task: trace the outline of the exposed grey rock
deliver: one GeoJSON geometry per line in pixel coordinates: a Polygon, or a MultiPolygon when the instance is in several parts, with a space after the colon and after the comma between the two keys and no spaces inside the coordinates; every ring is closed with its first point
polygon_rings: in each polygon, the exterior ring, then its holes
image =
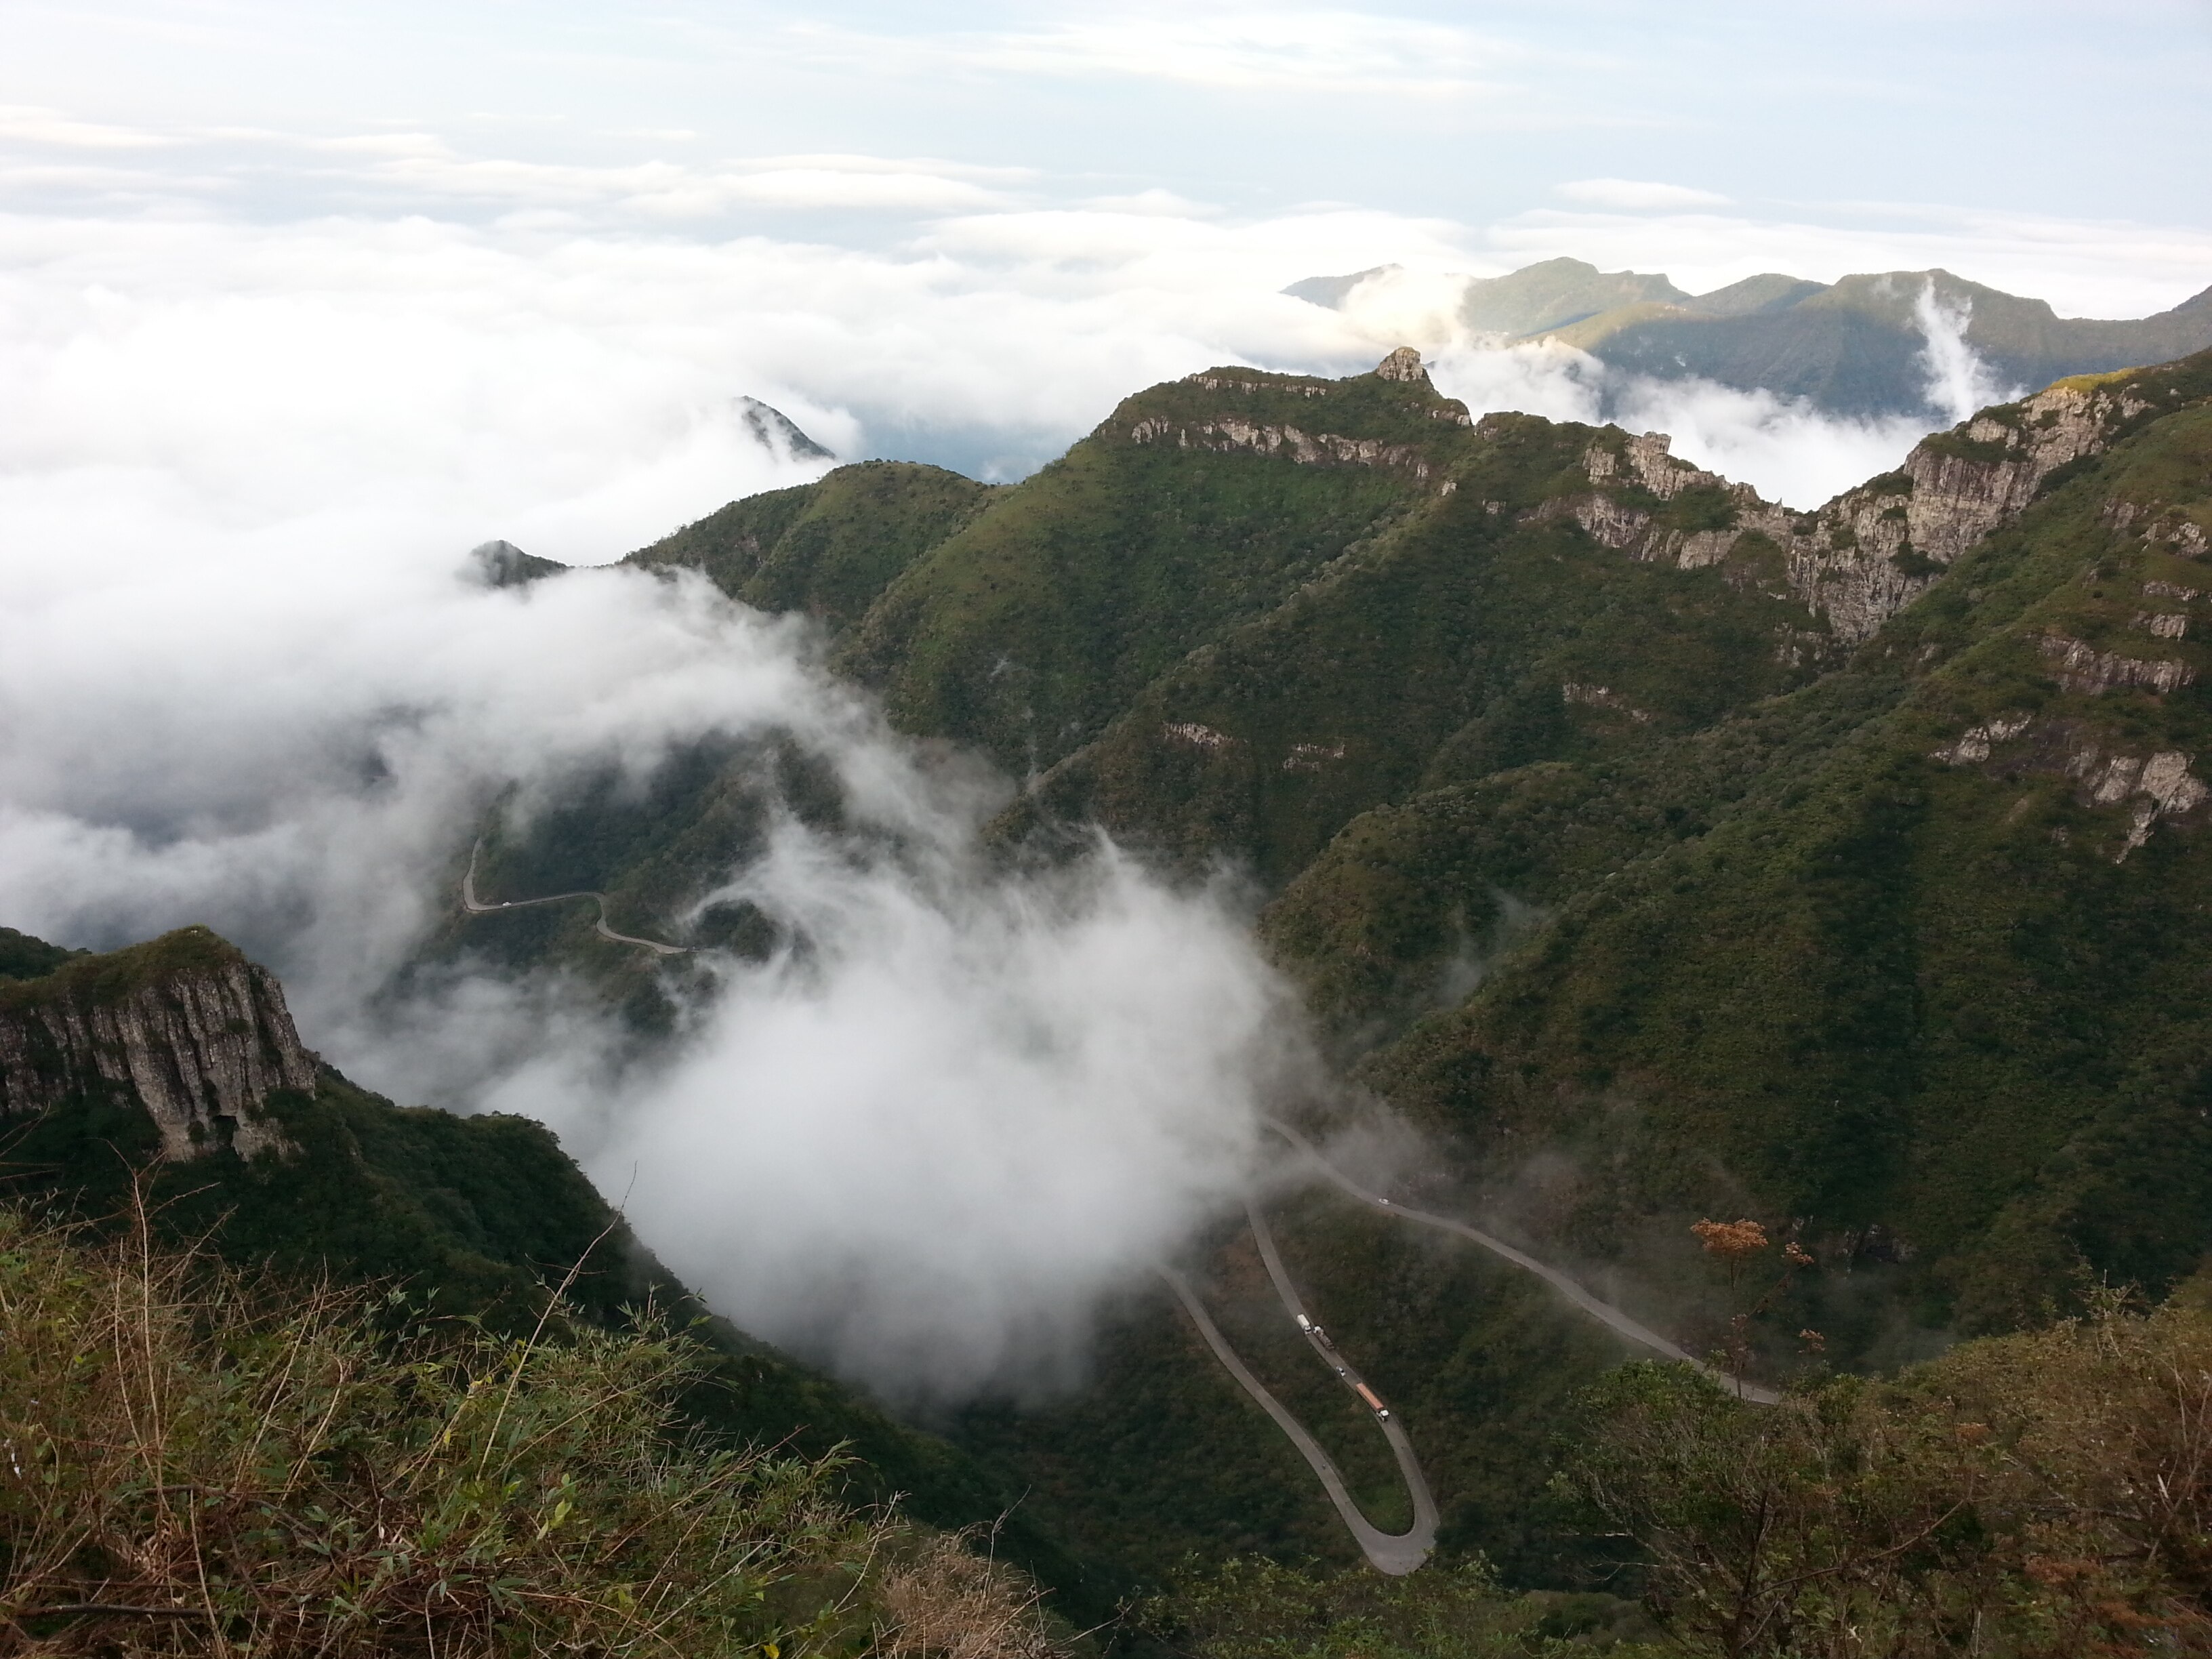
{"type": "MultiPolygon", "coordinates": [[[[2125,390],[2061,383],[2023,402],[2014,419],[1986,415],[1917,444],[1899,471],[1846,492],[1811,514],[1799,514],[1760,499],[1755,491],[1671,456],[1668,434],[1610,435],[1592,445],[1583,461],[1595,493],[1535,508],[1537,516],[1570,515],[1600,542],[1644,561],[1693,568],[1721,562],[1746,533],[1757,532],[1785,550],[1790,589],[1821,617],[1838,643],[1850,646],[1868,639],[1958,557],[2026,509],[2052,471],[2081,457],[2102,453],[2123,423],[2145,406],[2125,390]],[[1614,491],[1635,487],[1666,501],[1696,485],[1717,489],[1726,495],[1736,518],[1734,528],[1716,532],[1654,530],[1650,514],[1620,500],[1614,491]]],[[[2172,532],[2178,551],[2188,538],[2172,532]]]]}
{"type": "Polygon", "coordinates": [[[288,1152],[290,1145],[262,1108],[276,1090],[313,1091],[318,1062],[301,1044],[276,976],[224,946],[222,959],[156,973],[118,998],[101,997],[94,984],[57,975],[52,991],[13,997],[0,1006],[0,1119],[42,1114],[104,1087],[133,1094],[156,1123],[167,1157],[187,1160],[227,1146],[245,1158],[265,1150],[288,1152]]]}
{"type": "Polygon", "coordinates": [[[2193,682],[2196,671],[2186,663],[2177,659],[2142,659],[2097,650],[2087,642],[2052,634],[2038,641],[2042,653],[2056,659],[2055,678],[2069,690],[2094,694],[2118,688],[2141,688],[2160,693],[2172,692],[2193,682]]]}
{"type": "Polygon", "coordinates": [[[1409,346],[1401,346],[1389,353],[1373,372],[1379,379],[1399,382],[1428,382],[1429,377],[1418,349],[1409,346]]]}
{"type": "Polygon", "coordinates": [[[1177,447],[1224,452],[1243,451],[1263,455],[1281,456],[1304,465],[1356,465],[1399,470],[1425,482],[1433,470],[1430,459],[1416,446],[1388,444],[1376,439],[1357,439],[1325,432],[1310,433],[1290,425],[1272,425],[1237,419],[1184,422],[1149,416],[1129,428],[1131,439],[1140,444],[1175,444],[1177,447]]]}

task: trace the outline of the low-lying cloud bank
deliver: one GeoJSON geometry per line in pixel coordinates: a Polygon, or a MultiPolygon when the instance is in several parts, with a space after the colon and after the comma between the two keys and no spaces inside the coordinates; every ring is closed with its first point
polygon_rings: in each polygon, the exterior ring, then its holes
{"type": "MultiPolygon", "coordinates": [[[[1401,269],[1381,270],[1351,288],[1338,307],[1349,324],[1371,339],[1394,337],[1420,344],[1430,356],[1435,383],[1477,413],[1514,410],[1565,421],[1616,423],[1636,432],[1663,431],[1674,436],[1673,453],[1730,478],[1752,484],[1768,498],[1807,510],[1898,464],[1930,427],[1916,418],[1853,419],[1826,414],[1806,401],[1693,380],[1661,380],[1615,370],[1585,352],[1553,342],[1499,348],[1472,334],[1460,317],[1463,276],[1401,269]]],[[[1921,295],[1916,313],[1927,343],[1923,356],[1929,404],[1953,423],[2025,389],[2002,386],[1965,341],[1966,315],[1938,303],[1931,288],[1921,295]]]]}
{"type": "MultiPolygon", "coordinates": [[[[1462,228],[1330,208],[1238,223],[1166,194],[1053,206],[1018,179],[818,157],[726,169],[726,198],[947,215],[884,236],[687,234],[583,216],[592,180],[470,166],[419,143],[362,151],[379,179],[512,198],[473,221],[337,211],[225,218],[161,191],[135,139],[71,129],[38,143],[105,144],[100,173],[38,172],[23,190],[118,191],[116,213],[0,216],[0,921],[75,945],[111,946],[191,921],[218,927],[284,973],[310,1043],[397,1097],[522,1110],[552,1121],[654,1244],[738,1321],[886,1385],[939,1395],[1067,1373],[1096,1298],[1138,1276],[1239,1188],[1255,1154],[1255,1111],[1301,1075],[1299,1036],[1230,891],[1172,890],[1108,848],[1052,876],[994,873],[975,848],[993,787],[931,765],[819,669],[805,629],[735,608],[702,584],[592,570],[523,590],[488,591],[456,575],[465,548],[497,536],[565,562],[605,562],[737,495],[804,481],[823,466],[760,445],[736,398],[764,398],[843,457],[896,453],[1012,477],[1049,459],[1139,386],[1227,360],[1324,374],[1359,371],[1407,337],[1433,347],[1439,383],[1474,404],[1590,419],[1601,407],[1677,434],[1677,450],[1801,506],[1895,463],[1916,431],[1855,426],[1714,387],[1604,386],[1571,353],[1480,353],[1390,309],[1338,314],[1277,293],[1291,278],[1382,261],[1467,269],[1462,228]],[[641,1067],[586,1002],[557,982],[462,971],[399,1003],[380,994],[451,905],[457,864],[492,802],[546,800],[614,765],[641,777],[690,744],[776,732],[820,758],[844,783],[852,828],[835,836],[786,823],[766,856],[726,874],[792,945],[766,963],[723,963],[672,1056],[641,1067]]],[[[662,170],[627,181],[665,208],[698,183],[662,170]]]]}
{"type": "Polygon", "coordinates": [[[628,570],[583,571],[524,590],[488,591],[431,567],[354,562],[335,575],[203,556],[173,583],[143,565],[133,581],[8,615],[0,640],[0,915],[72,944],[111,945],[191,920],[213,923],[285,974],[307,1040],[371,1086],[471,1109],[514,1109],[551,1122],[652,1244],[739,1323],[902,1394],[934,1397],[1072,1375],[1097,1299],[1139,1277],[1243,1187],[1264,1095],[1297,1071],[1297,1022],[1230,892],[1172,890],[1107,847],[1054,873],[1006,874],[980,857],[976,832],[1004,788],[969,769],[931,764],[813,663],[808,629],[735,607],[696,579],[671,583],[628,570]],[[817,757],[842,784],[848,824],[833,834],[787,819],[718,897],[747,899],[775,922],[784,945],[767,962],[718,959],[674,1051],[642,1062],[580,991],[463,968],[396,1001],[377,994],[453,901],[457,859],[495,797],[546,801],[611,764],[641,776],[688,743],[773,736],[817,757]]]}

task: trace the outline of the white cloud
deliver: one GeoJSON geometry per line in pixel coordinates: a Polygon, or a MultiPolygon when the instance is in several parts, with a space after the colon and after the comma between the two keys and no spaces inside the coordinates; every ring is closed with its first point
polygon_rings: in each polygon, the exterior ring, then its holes
{"type": "Polygon", "coordinates": [[[52,110],[27,106],[0,105],[0,139],[50,148],[104,150],[155,149],[174,143],[172,138],[136,128],[78,119],[52,110]]]}
{"type": "MultiPolygon", "coordinates": [[[[283,974],[305,1036],[362,1082],[409,1099],[526,1113],[552,1123],[654,1248],[745,1326],[896,1392],[930,1396],[1071,1375],[1098,1297],[1137,1279],[1242,1190],[1255,1158],[1260,1097],[1296,1073],[1303,1052],[1285,992],[1260,958],[1233,894],[1172,890],[1108,848],[1055,874],[1006,875],[979,845],[1004,787],[895,738],[870,705],[821,671],[809,628],[733,606],[696,577],[672,583],[629,570],[583,571],[523,591],[488,592],[456,579],[453,550],[404,544],[389,520],[326,513],[258,530],[191,520],[190,489],[162,489],[144,465],[56,482],[53,522],[25,526],[18,496],[0,507],[0,915],[46,936],[103,946],[201,921],[236,939],[283,974]],[[520,814],[608,769],[643,780],[667,755],[702,738],[738,745],[774,737],[817,759],[843,785],[845,826],[832,832],[783,821],[764,857],[731,857],[724,896],[749,900],[777,925],[786,947],[763,964],[726,960],[690,997],[689,1037],[646,1064],[575,988],[463,965],[395,991],[389,976],[447,913],[468,840],[494,801],[516,797],[520,814]]],[[[750,785],[772,804],[778,767],[763,758],[750,785]]]]}
{"type": "Polygon", "coordinates": [[[1608,178],[1598,178],[1564,183],[1556,187],[1558,193],[1570,199],[1595,206],[1632,210],[1687,209],[1729,205],[1731,198],[1715,192],[1669,184],[1608,178]]]}
{"type": "Polygon", "coordinates": [[[1427,99],[1509,95],[1515,88],[1499,71],[1526,52],[1463,27],[1371,12],[1291,7],[1212,9],[1195,7],[1093,12],[1040,27],[922,35],[816,25],[793,27],[785,36],[793,50],[817,61],[1004,76],[1164,81],[1226,91],[1285,91],[1337,95],[1397,95],[1427,99]]]}
{"type": "MultiPolygon", "coordinates": [[[[1015,475],[1063,448],[1133,389],[1218,362],[1349,373],[1407,337],[1438,351],[1438,382],[1475,404],[1664,427],[1680,450],[1800,505],[1893,463],[1912,432],[1832,422],[1759,394],[1612,385],[1575,353],[1474,351],[1453,332],[1454,272],[1565,252],[1692,277],[1908,246],[1977,276],[1977,248],[2044,249],[2086,285],[2173,281],[2212,246],[2198,233],[1943,220],[1905,234],[1690,214],[1529,216],[1494,228],[1335,205],[1243,216],[970,162],[816,154],[591,165],[480,154],[414,125],[334,144],[252,133],[199,137],[174,170],[117,171],[155,210],[100,216],[82,197],[0,221],[0,920],[94,945],[202,920],[242,937],[292,976],[309,1036],[374,1085],[555,1118],[613,1188],[636,1166],[641,1224],[727,1311],[853,1366],[961,1389],[991,1367],[1066,1357],[1091,1296],[1136,1271],[1241,1180],[1278,997],[1227,895],[1170,892],[1107,852],[1060,882],[991,876],[973,853],[987,793],[948,784],[815,668],[802,630],[762,623],[691,585],[591,572],[519,595],[464,588],[449,574],[466,547],[496,536],[564,561],[607,560],[737,495],[810,477],[752,443],[731,400],[758,395],[845,456],[901,452],[1015,475]],[[370,995],[441,913],[475,815],[508,787],[542,795],[595,764],[646,769],[675,744],[783,729],[840,768],[866,825],[902,824],[902,841],[787,836],[733,882],[817,950],[726,975],[681,1060],[654,1076],[623,1072],[591,1012],[556,986],[466,975],[396,1010],[370,995]],[[840,242],[769,234],[781,210],[878,211],[896,228],[840,242]],[[1280,295],[1291,279],[1396,263],[1337,313],[1280,295]],[[232,218],[203,205],[248,179],[281,176],[309,209],[232,218]],[[490,204],[492,223],[454,222],[461,202],[490,204]]],[[[1182,73],[1321,76],[1326,40],[1309,31],[1255,69],[1217,18],[1182,73]]],[[[1401,35],[1346,59],[1352,76],[1414,48],[1401,35]]]]}
{"type": "Polygon", "coordinates": [[[747,204],[792,209],[889,210],[915,216],[935,216],[1007,205],[1008,196],[981,181],[1011,182],[1026,176],[1019,169],[963,167],[951,164],[842,155],[741,158],[708,163],[651,161],[621,166],[565,165],[463,155],[434,134],[404,132],[354,136],[323,141],[315,147],[332,154],[364,155],[363,180],[398,191],[434,198],[540,206],[601,207],[676,219],[717,217],[747,204]]]}

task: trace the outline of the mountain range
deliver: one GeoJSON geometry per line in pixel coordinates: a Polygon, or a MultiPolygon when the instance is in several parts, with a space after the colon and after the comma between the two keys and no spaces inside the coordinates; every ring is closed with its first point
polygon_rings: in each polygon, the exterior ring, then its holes
{"type": "MultiPolygon", "coordinates": [[[[1338,1068],[1420,1141],[1420,1200],[1563,1265],[1696,1353],[1729,1350],[1770,1383],[1898,1366],[1954,1342],[2080,1315],[2112,1283],[2160,1298],[2190,1285],[2212,1249],[2212,351],[2155,367],[2064,376],[1923,441],[1899,468],[1801,513],[1673,456],[1665,436],[1507,414],[1472,417],[1405,349],[1345,380],[1218,368],[1135,393],[1062,458],[1009,487],[908,463],[867,462],[731,504],[629,556],[645,572],[697,574],[745,604],[812,617],[830,664],[875,693],[902,730],[986,754],[1022,786],[992,830],[1006,857],[1049,857],[1099,824],[1166,869],[1244,871],[1272,957],[1300,987],[1338,1068]],[[1754,1302],[1692,1231],[1717,1217],[1756,1219],[1794,1266],[1754,1302]]],[[[331,1257],[333,1227],[415,1242],[345,1247],[378,1272],[442,1263],[528,1305],[512,1263],[573,1259],[606,1213],[546,1139],[515,1120],[448,1121],[375,1102],[283,1042],[267,988],[218,941],[198,935],[92,959],[0,936],[1,1061],[45,1165],[89,1170],[96,1141],[173,1139],[224,1179],[246,1248],[331,1257]],[[125,1042],[50,1012],[117,1006],[182,972],[216,988],[196,1030],[262,1031],[276,1131],[331,1144],[359,1191],[288,1243],[315,1200],[246,1197],[307,1178],[215,1105],[163,1109],[100,1057],[125,1042]],[[539,1186],[571,1194],[542,1214],[515,1195],[539,1186]]],[[[1077,1592],[1168,1582],[1188,1556],[1351,1559],[1305,1468],[1159,1293],[1109,1310],[1092,1386],[1045,1407],[979,1403],[922,1438],[729,1334],[758,1377],[757,1421],[850,1437],[956,1525],[1018,1492],[1025,1558],[1077,1592]]],[[[1547,1496],[1577,1395],[1632,1353],[1519,1270],[1314,1190],[1277,1206],[1284,1255],[1326,1324],[1414,1430],[1442,1510],[1441,1557],[1486,1556],[1522,1583],[1582,1583],[1599,1549],[1547,1496]]],[[[737,906],[691,915],[762,822],[762,757],[702,746],[639,791],[586,789],[521,829],[486,823],[478,878],[501,892],[592,890],[637,933],[757,952],[772,923],[737,906]]],[[[1204,1241],[1199,1284],[1254,1368],[1329,1438],[1356,1492],[1388,1513],[1391,1468],[1274,1312],[1251,1243],[1228,1227],[1204,1241]]],[[[585,906],[465,916],[457,907],[427,953],[569,969],[651,1041],[675,1025],[681,978],[595,931],[585,906]]],[[[1651,305],[1721,324],[1830,312],[1877,326],[1876,280],[1696,314],[1643,279],[1577,268],[1504,291],[1492,311],[1539,335],[1651,305]]],[[[559,581],[560,569],[497,544],[476,555],[485,581],[559,581]]]]}
{"type": "MultiPolygon", "coordinates": [[[[2061,319],[2047,301],[2013,295],[1938,269],[1847,276],[1830,284],[1774,273],[1755,276],[1701,295],[1684,293],[1662,275],[1601,271],[1587,263],[1561,257],[1493,278],[1463,278],[1456,319],[1469,334],[1497,346],[1548,341],[1575,348],[1624,373],[1667,380],[1695,378],[1746,391],[1764,390],[1842,416],[1869,416],[1940,414],[1929,394],[1927,308],[1951,319],[1999,385],[2029,392],[2065,376],[2163,362],[2212,347],[2212,287],[2167,311],[2136,321],[2061,319]]],[[[1306,278],[1285,293],[1332,309],[1353,305],[1360,285],[1395,271],[1389,265],[1343,276],[1306,278]]]]}

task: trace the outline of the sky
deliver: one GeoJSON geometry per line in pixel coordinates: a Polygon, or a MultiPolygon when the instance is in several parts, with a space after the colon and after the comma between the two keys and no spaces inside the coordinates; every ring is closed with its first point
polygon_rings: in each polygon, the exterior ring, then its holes
{"type": "MultiPolygon", "coordinates": [[[[1296,278],[1397,262],[1416,274],[1496,273],[1556,254],[1668,274],[1694,292],[1768,269],[1815,277],[1938,264],[2081,315],[2145,315],[2212,285],[2212,171],[2193,164],[2212,64],[2212,4],[1906,4],[1032,5],[518,4],[517,0],[338,6],[257,0],[11,0],[0,16],[0,355],[76,413],[119,398],[186,449],[209,441],[194,407],[164,414],[182,384],[283,414],[288,446],[306,422],[374,468],[442,480],[432,512],[569,559],[603,558],[711,505],[745,469],[714,428],[720,397],[764,396],[844,455],[888,454],[1013,478],[1060,451],[1141,384],[1218,361],[1349,373],[1396,343],[1404,318],[1334,319],[1275,291],[1296,278]],[[477,471],[417,453],[445,414],[471,426],[477,471]]],[[[1850,483],[1862,444],[1844,460],[1771,468],[1749,481],[1801,495],[1850,483]]],[[[1759,466],[1723,444],[1694,459],[1759,466]]]]}
{"type": "MultiPolygon", "coordinates": [[[[929,6],[265,0],[9,0],[0,6],[0,923],[95,949],[204,921],[280,971],[309,1045],[396,1099],[524,1111],[550,1122],[655,1248],[740,1322],[899,1395],[939,1398],[1079,1376],[1090,1308],[1137,1281],[1264,1171],[1258,1113],[1334,1089],[1310,1062],[1293,1000],[1251,942],[1249,884],[1170,881],[1104,842],[1059,871],[1010,875],[981,854],[981,828],[1013,783],[912,745],[823,667],[823,641],[690,582],[595,569],[514,592],[471,580],[466,550],[496,537],[571,563],[601,565],[736,496],[816,477],[825,465],[761,445],[737,399],[766,399],[846,459],[888,455],[1019,478],[1147,384],[1223,362],[1345,374],[1412,339],[1470,405],[1589,418],[1600,404],[1588,359],[1480,348],[1449,322],[1455,280],[1562,255],[1668,275],[1694,292],[1756,273],[1947,269],[2085,315],[2145,315],[2212,285],[2212,171],[2202,164],[2212,18],[2204,4],[1727,4],[929,6]],[[788,943],[766,963],[714,963],[672,1050],[643,1062],[583,986],[462,963],[392,988],[453,908],[457,876],[493,810],[527,815],[611,769],[636,781],[693,744],[774,739],[812,752],[843,782],[849,830],[783,830],[768,855],[723,872],[788,943]],[[1288,282],[1396,264],[1343,313],[1286,297],[1288,282]]],[[[1834,420],[1760,395],[1678,385],[1610,387],[1609,406],[1690,456],[1799,507],[1897,464],[1918,428],[1834,420]]],[[[1997,391],[1931,312],[1930,383],[1959,415],[1997,391]]]]}

